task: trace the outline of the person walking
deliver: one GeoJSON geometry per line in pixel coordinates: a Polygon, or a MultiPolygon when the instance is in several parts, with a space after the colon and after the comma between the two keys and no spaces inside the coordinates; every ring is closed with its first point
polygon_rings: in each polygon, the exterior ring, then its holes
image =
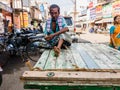
{"type": "Polygon", "coordinates": [[[44,32],[46,36],[45,38],[51,45],[54,49],[56,55],[59,56],[60,52],[60,50],[63,44],[67,45],[68,46],[72,45],[71,44],[71,43],[67,38],[66,31],[67,33],[68,29],[65,19],[61,16],[60,15],[60,7],[58,5],[54,4],[52,4],[49,9],[51,18],[49,18],[46,22],[46,24],[44,32]]]}
{"type": "Polygon", "coordinates": [[[118,15],[114,17],[114,26],[111,26],[110,31],[110,42],[109,46],[114,48],[120,50],[120,15],[118,15]]]}

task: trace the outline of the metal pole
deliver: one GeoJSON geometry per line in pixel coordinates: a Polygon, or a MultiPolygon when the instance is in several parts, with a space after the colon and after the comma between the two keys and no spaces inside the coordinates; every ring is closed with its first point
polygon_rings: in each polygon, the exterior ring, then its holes
{"type": "Polygon", "coordinates": [[[11,16],[12,22],[12,32],[14,32],[14,11],[13,6],[13,2],[14,1],[10,0],[10,5],[12,9],[12,13],[11,14],[12,18],[11,16]]]}
{"type": "Polygon", "coordinates": [[[76,18],[76,0],[75,0],[74,5],[74,24],[75,26],[76,18]]]}
{"type": "Polygon", "coordinates": [[[24,28],[24,15],[23,4],[23,0],[21,0],[22,12],[22,16],[23,26],[24,28]]]}
{"type": "Polygon", "coordinates": [[[75,27],[76,16],[77,12],[76,7],[76,0],[70,0],[73,2],[74,6],[74,13],[73,11],[74,17],[74,25],[75,27]]]}

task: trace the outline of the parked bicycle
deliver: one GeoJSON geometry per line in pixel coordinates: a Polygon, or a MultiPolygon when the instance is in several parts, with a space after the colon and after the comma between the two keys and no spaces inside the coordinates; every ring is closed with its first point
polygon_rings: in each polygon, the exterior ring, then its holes
{"type": "Polygon", "coordinates": [[[33,38],[30,37],[31,42],[28,44],[27,43],[26,49],[26,53],[29,59],[36,62],[38,60],[45,49],[50,49],[51,48],[48,43],[49,42],[46,42],[45,38],[44,40],[44,36],[42,33],[42,35],[34,37],[35,38],[31,37],[33,38]]]}
{"type": "Polygon", "coordinates": [[[26,55],[26,47],[29,42],[30,42],[29,37],[31,36],[35,36],[35,34],[33,33],[27,33],[21,32],[19,33],[5,33],[1,34],[0,39],[1,39],[0,42],[0,53],[2,53],[6,52],[11,56],[16,55],[20,55],[24,60],[24,55],[26,57],[25,53],[26,55]]]}
{"type": "Polygon", "coordinates": [[[7,33],[5,34],[1,34],[1,38],[0,42],[1,40],[0,47],[0,53],[2,53],[7,52],[10,56],[17,55],[21,56],[21,57],[24,61],[28,58],[29,58],[34,61],[36,61],[32,58],[31,58],[29,53],[31,49],[32,55],[33,53],[34,57],[38,59],[37,57],[40,57],[41,51],[38,51],[38,49],[34,48],[35,51],[34,52],[32,48],[32,51],[31,48],[30,49],[29,51],[29,47],[31,46],[28,46],[32,43],[31,42],[35,41],[33,42],[38,42],[35,40],[38,40],[43,39],[44,35],[42,34],[27,33],[23,34],[25,33],[21,33],[11,34],[7,33]],[[37,52],[39,54],[34,54],[37,52]]]}

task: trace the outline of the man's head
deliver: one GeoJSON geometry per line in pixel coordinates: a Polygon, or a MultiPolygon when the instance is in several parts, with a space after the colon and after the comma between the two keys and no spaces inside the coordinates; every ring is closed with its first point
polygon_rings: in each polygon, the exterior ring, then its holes
{"type": "Polygon", "coordinates": [[[50,14],[52,18],[56,20],[58,17],[60,13],[60,9],[58,5],[54,4],[51,5],[49,11],[50,9],[50,14]]]}

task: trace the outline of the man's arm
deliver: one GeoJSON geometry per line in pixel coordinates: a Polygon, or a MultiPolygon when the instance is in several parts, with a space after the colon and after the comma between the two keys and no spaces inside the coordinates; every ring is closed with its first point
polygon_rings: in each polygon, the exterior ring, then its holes
{"type": "Polygon", "coordinates": [[[57,32],[53,34],[49,34],[51,35],[45,37],[46,40],[50,40],[54,37],[61,34],[66,32],[67,30],[68,32],[68,28],[66,27],[57,32]]]}
{"type": "Polygon", "coordinates": [[[68,27],[66,27],[57,32],[52,35],[55,36],[56,36],[66,32],[67,30],[68,32],[68,27]]]}
{"type": "Polygon", "coordinates": [[[65,19],[63,17],[62,21],[63,19],[62,23],[63,21],[62,25],[62,29],[57,32],[53,34],[51,34],[44,39],[49,40],[50,40],[54,37],[63,33],[64,33],[69,30],[66,23],[65,19]]]}

